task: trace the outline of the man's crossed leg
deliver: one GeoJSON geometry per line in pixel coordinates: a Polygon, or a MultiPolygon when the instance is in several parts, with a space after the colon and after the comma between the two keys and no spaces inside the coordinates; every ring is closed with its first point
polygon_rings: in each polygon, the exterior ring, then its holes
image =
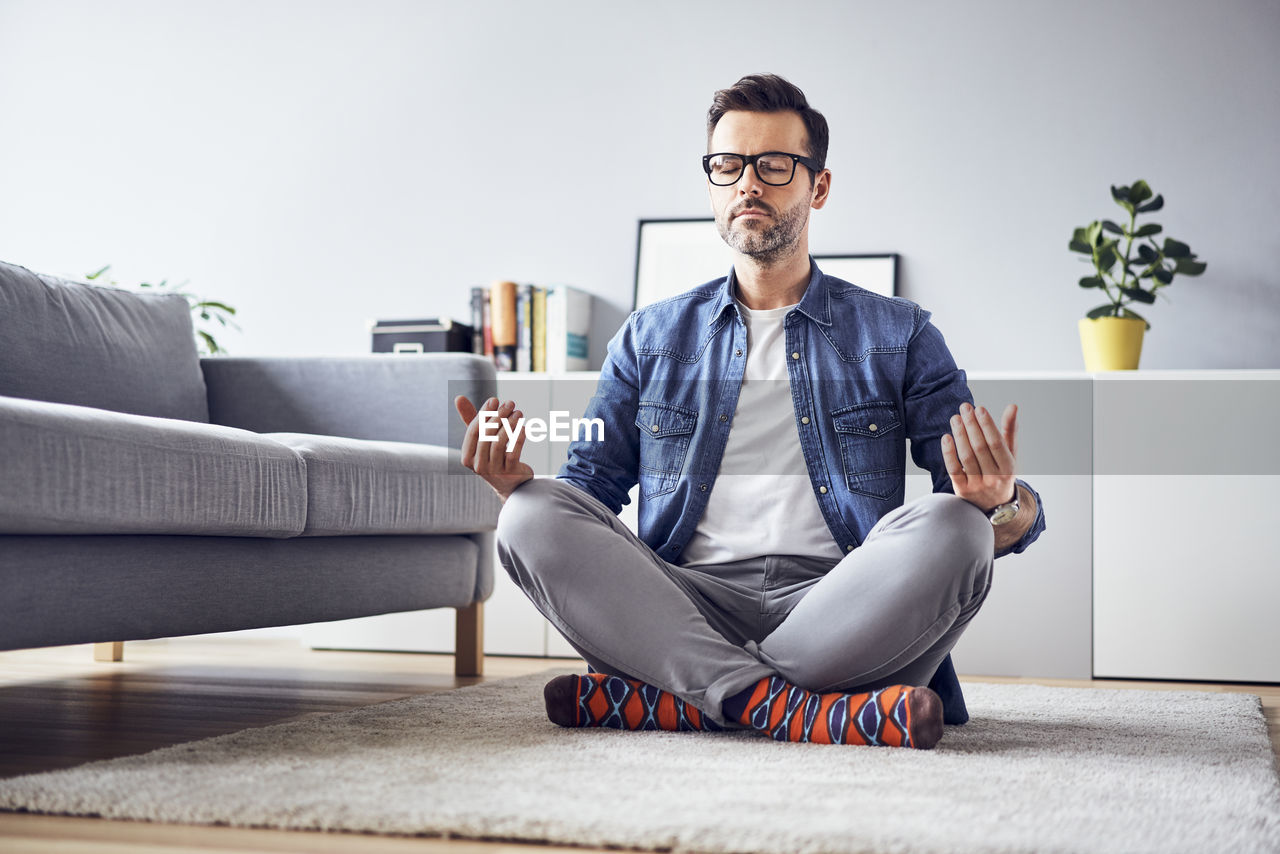
{"type": "Polygon", "coordinates": [[[942,735],[942,706],[936,694],[924,687],[981,605],[989,588],[993,558],[993,529],[981,510],[954,495],[936,494],[900,507],[882,518],[859,548],[834,564],[782,556],[707,568],[686,568],[664,562],[591,495],[564,481],[535,478],[512,492],[498,521],[499,558],[513,579],[596,672],[553,680],[546,689],[549,718],[561,725],[630,728],[698,729],[743,726],[761,730],[780,740],[932,747],[942,735]]]}

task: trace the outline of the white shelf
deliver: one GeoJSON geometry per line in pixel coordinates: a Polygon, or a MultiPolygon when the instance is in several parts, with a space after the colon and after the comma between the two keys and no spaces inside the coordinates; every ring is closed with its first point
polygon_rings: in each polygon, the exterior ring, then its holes
{"type": "MultiPolygon", "coordinates": [[[[972,372],[968,376],[976,400],[998,415],[1009,401],[1019,403],[1019,473],[1043,495],[1048,529],[1026,553],[1000,558],[989,598],[954,650],[956,668],[964,674],[1072,678],[1099,676],[1164,679],[1280,681],[1280,624],[1273,612],[1280,595],[1280,449],[1269,433],[1280,420],[1280,371],[1150,371],[1099,373],[1074,372],[972,372]],[[1146,471],[1116,472],[1126,464],[1146,471]]],[[[486,650],[497,654],[576,655],[498,568],[493,599],[486,605],[486,650]]],[[[368,618],[324,629],[330,645],[357,648],[453,650],[452,611],[368,618]]],[[[527,415],[545,416],[552,408],[581,414],[594,389],[595,372],[560,374],[505,374],[498,377],[501,397],[515,399],[527,415]]],[[[553,475],[564,457],[564,446],[526,444],[526,455],[541,475],[553,475]]],[[[929,478],[908,461],[907,499],[929,492],[929,478]]],[[[621,517],[635,530],[635,495],[621,517]]]]}

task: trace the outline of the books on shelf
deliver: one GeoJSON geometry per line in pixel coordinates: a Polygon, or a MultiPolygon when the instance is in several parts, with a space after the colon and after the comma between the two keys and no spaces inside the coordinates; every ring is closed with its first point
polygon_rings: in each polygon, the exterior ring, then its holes
{"type": "Polygon", "coordinates": [[[497,280],[489,288],[475,287],[471,289],[472,322],[477,331],[473,336],[473,352],[491,357],[498,371],[534,372],[562,372],[589,369],[589,335],[593,295],[565,284],[546,287],[497,280]]]}
{"type": "Polygon", "coordinates": [[[589,341],[593,298],[591,294],[568,285],[539,286],[502,280],[493,282],[489,287],[477,286],[470,288],[470,325],[444,318],[378,321],[372,326],[374,352],[467,352],[491,358],[499,372],[560,372],[590,370],[589,341]]]}

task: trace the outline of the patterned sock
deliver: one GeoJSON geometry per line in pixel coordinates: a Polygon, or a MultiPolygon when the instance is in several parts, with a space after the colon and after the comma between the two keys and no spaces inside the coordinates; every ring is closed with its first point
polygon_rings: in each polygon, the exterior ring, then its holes
{"type": "Polygon", "coordinates": [[[743,708],[737,720],[755,729],[766,732],[774,739],[780,741],[913,747],[923,749],[932,748],[942,736],[942,705],[936,694],[926,688],[897,685],[859,694],[828,693],[822,694],[806,691],[778,677],[767,677],[724,703],[729,709],[743,708]],[[740,702],[746,694],[745,708],[740,702]]]}
{"type": "Polygon", "coordinates": [[[544,696],[548,717],[552,722],[565,727],[604,727],[626,730],[698,731],[723,729],[695,707],[672,694],[642,682],[596,673],[581,675],[558,676],[545,685],[544,696]]]}

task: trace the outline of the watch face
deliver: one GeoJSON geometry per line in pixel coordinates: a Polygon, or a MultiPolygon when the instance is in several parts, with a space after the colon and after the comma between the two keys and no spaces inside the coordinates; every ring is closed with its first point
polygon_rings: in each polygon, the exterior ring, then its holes
{"type": "Polygon", "coordinates": [[[1012,502],[993,509],[989,517],[992,525],[1000,525],[1006,523],[1014,518],[1017,514],[1018,506],[1012,502]]]}

